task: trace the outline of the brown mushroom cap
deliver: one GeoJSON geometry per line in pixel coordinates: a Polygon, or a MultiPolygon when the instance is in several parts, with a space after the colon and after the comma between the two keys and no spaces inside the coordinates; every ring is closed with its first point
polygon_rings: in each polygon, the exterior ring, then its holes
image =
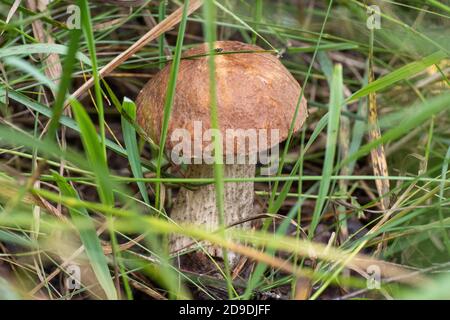
{"type": "MultiPolygon", "coordinates": [[[[258,144],[249,146],[248,152],[262,151],[286,139],[301,91],[300,85],[276,57],[257,46],[234,41],[219,41],[214,44],[216,49],[215,64],[218,115],[221,133],[225,133],[227,129],[257,130],[266,129],[269,141],[267,146],[258,144]],[[277,141],[270,141],[270,131],[278,128],[279,135],[277,141]]],[[[166,148],[170,150],[177,142],[172,141],[170,137],[174,130],[182,128],[190,132],[194,144],[194,121],[201,121],[203,132],[210,128],[210,114],[208,54],[208,44],[203,44],[186,51],[180,65],[166,143],[166,148]]],[[[138,123],[157,144],[160,138],[166,93],[170,71],[170,64],[153,77],[141,91],[137,99],[137,115],[138,123]]],[[[294,132],[299,130],[307,116],[307,99],[302,98],[294,129],[294,132]]],[[[231,152],[226,149],[225,137],[223,142],[224,154],[231,152]]],[[[204,141],[203,148],[211,143],[204,141]]],[[[239,148],[235,147],[233,153],[239,148]]]]}

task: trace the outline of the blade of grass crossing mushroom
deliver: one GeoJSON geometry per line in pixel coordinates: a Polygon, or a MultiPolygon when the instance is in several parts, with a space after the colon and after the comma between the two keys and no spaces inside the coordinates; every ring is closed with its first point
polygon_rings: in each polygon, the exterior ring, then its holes
{"type": "MultiPolygon", "coordinates": [[[[111,176],[111,180],[126,183],[141,181],[152,183],[161,182],[161,183],[180,184],[184,183],[197,184],[209,184],[214,183],[214,178],[184,178],[170,177],[157,179],[155,178],[147,178],[137,179],[133,177],[111,176]]],[[[224,177],[224,182],[239,182],[252,181],[256,182],[291,181],[298,181],[298,176],[285,176],[281,177],[266,177],[244,178],[230,178],[224,177]]],[[[330,177],[333,180],[338,180],[343,179],[356,181],[359,180],[366,180],[371,181],[379,178],[375,177],[372,175],[352,175],[350,176],[334,175],[330,177]]],[[[446,183],[450,182],[450,179],[443,180],[439,178],[432,178],[424,176],[420,176],[417,181],[431,182],[439,182],[443,181],[446,183]]],[[[95,177],[67,177],[68,180],[76,182],[87,182],[95,180],[95,177]]],[[[408,176],[390,176],[388,179],[398,181],[415,181],[414,177],[408,176]]],[[[305,181],[315,181],[320,182],[323,176],[313,175],[306,175],[301,178],[305,181]]],[[[52,181],[48,175],[43,175],[42,178],[48,181],[52,181]]],[[[20,152],[10,151],[6,153],[18,155],[22,154],[20,152]]],[[[310,194],[309,198],[315,199],[318,197],[310,194]]],[[[258,194],[266,194],[266,192],[258,192],[258,194]]],[[[336,197],[330,197],[336,199],[341,199],[341,197],[336,197]]],[[[0,132],[6,132],[1,128],[0,126],[0,132]]],[[[25,158],[29,158],[29,156],[24,156],[25,158]]],[[[18,140],[23,141],[23,138],[18,140]]],[[[71,156],[74,156],[72,151],[71,156]]],[[[5,131],[10,133],[12,131],[5,131]]],[[[75,156],[73,159],[77,159],[75,156]]],[[[287,195],[293,195],[291,193],[287,195]]]]}
{"type": "MultiPolygon", "coordinates": [[[[216,40],[216,8],[214,0],[205,0],[204,6],[205,24],[205,31],[206,39],[210,53],[208,60],[209,74],[209,82],[210,86],[209,90],[210,100],[210,108],[211,126],[214,132],[218,132],[219,126],[217,103],[217,98],[215,72],[215,63],[214,44],[216,40]]],[[[214,152],[214,176],[216,199],[216,204],[219,215],[219,220],[220,234],[225,237],[224,196],[224,179],[222,142],[219,136],[213,136],[214,152]]],[[[223,248],[223,255],[225,274],[227,285],[227,289],[229,298],[232,299],[236,293],[232,284],[231,272],[229,264],[227,248],[223,248]]]]}
{"type": "MultiPolygon", "coordinates": [[[[368,138],[369,142],[374,141],[380,138],[381,134],[378,122],[378,116],[376,96],[375,90],[369,93],[368,103],[369,101],[368,114],[368,138]]],[[[380,176],[385,177],[389,176],[385,152],[383,144],[381,144],[371,150],[371,158],[374,175],[378,177],[380,176]]],[[[377,179],[375,182],[379,197],[381,198],[380,206],[383,211],[388,210],[390,199],[386,196],[389,192],[390,188],[389,180],[385,179],[377,179]]],[[[369,86],[374,80],[373,61],[374,57],[373,54],[374,32],[375,31],[371,30],[370,37],[370,46],[368,59],[369,61],[369,86]]]]}
{"type": "MultiPolygon", "coordinates": [[[[123,117],[121,117],[121,122],[123,135],[126,148],[131,169],[134,177],[139,178],[143,178],[142,166],[141,166],[138,146],[137,143],[136,131],[135,131],[133,126],[123,117]]],[[[133,101],[125,97],[122,106],[123,110],[128,114],[131,120],[135,120],[136,114],[136,107],[133,101]]],[[[150,202],[145,184],[144,182],[140,181],[137,184],[142,197],[147,204],[150,205],[150,202]]]]}
{"type": "Polygon", "coordinates": [[[95,40],[92,27],[92,23],[90,11],[89,4],[87,0],[78,0],[78,4],[80,8],[82,29],[83,29],[86,40],[92,63],[92,72],[94,81],[95,103],[97,108],[99,119],[98,121],[100,130],[100,147],[105,156],[105,162],[106,160],[105,133],[105,126],[104,109],[103,100],[100,81],[100,77],[98,69],[97,57],[96,53],[95,40]]]}
{"type": "MultiPolygon", "coordinates": [[[[171,67],[167,91],[166,94],[164,109],[164,115],[162,124],[161,135],[159,143],[159,151],[157,160],[156,175],[157,179],[161,177],[161,166],[164,154],[164,149],[166,141],[170,116],[175,95],[176,84],[181,57],[185,31],[186,27],[189,4],[189,0],[184,3],[182,16],[177,38],[174,57],[171,67]]],[[[160,193],[161,187],[160,183],[156,183],[155,188],[155,208],[159,210],[164,205],[160,203],[160,193]]]]}
{"type": "MultiPolygon", "coordinates": [[[[329,261],[341,261],[344,265],[366,267],[368,263],[379,263],[383,266],[383,261],[368,258],[358,253],[349,253],[339,248],[327,247],[325,245],[305,240],[298,240],[292,237],[281,235],[274,235],[270,233],[257,231],[251,234],[245,231],[234,230],[230,232],[230,238],[223,238],[220,234],[209,232],[199,227],[191,226],[187,227],[174,224],[164,219],[148,216],[142,216],[137,212],[122,208],[115,208],[107,206],[101,203],[84,201],[73,197],[66,197],[56,193],[43,189],[33,189],[32,192],[41,196],[46,199],[76,208],[86,208],[104,213],[104,214],[118,216],[117,225],[119,230],[126,230],[129,232],[141,232],[150,228],[161,234],[166,234],[174,232],[195,238],[205,240],[212,243],[229,248],[229,249],[246,255],[248,251],[247,247],[235,243],[232,239],[236,240],[247,241],[259,247],[267,246],[272,249],[295,253],[306,257],[310,256],[312,249],[319,259],[323,259],[329,261]]],[[[403,268],[397,267],[391,270],[390,274],[398,275],[405,271],[403,268]]],[[[260,259],[261,256],[253,249],[256,254],[249,255],[254,259],[269,263],[268,259],[260,259]]],[[[23,221],[27,227],[30,223],[29,219],[23,221]]],[[[424,278],[419,275],[415,278],[419,280],[424,278]]],[[[5,221],[5,217],[1,217],[2,224],[5,221]]],[[[413,277],[408,283],[416,281],[413,277]]]]}
{"type": "MultiPolygon", "coordinates": [[[[283,259],[262,254],[256,249],[239,245],[235,245],[227,241],[225,241],[220,238],[222,243],[229,244],[230,249],[235,250],[243,255],[249,256],[254,259],[268,264],[277,269],[283,270],[289,273],[295,274],[298,276],[314,277],[313,274],[306,272],[308,270],[299,270],[289,262],[284,261],[283,259]]],[[[149,264],[146,261],[145,264],[153,269],[153,272],[147,274],[158,283],[161,278],[161,282],[170,281],[167,277],[163,278],[161,274],[164,271],[159,268],[159,264],[149,264]]],[[[130,261],[130,268],[134,269],[139,266],[130,261]]],[[[180,295],[179,298],[184,299],[188,299],[190,295],[186,294],[184,296],[180,295]]],[[[197,287],[211,298],[215,298],[209,294],[200,287],[197,287]]],[[[3,225],[9,223],[2,217],[1,221],[3,225]]],[[[183,275],[185,279],[195,285],[195,283],[183,275]]],[[[76,198],[65,197],[65,199],[73,199],[76,201],[80,200],[76,198]]],[[[144,221],[139,224],[149,227],[144,221]]],[[[80,228],[84,228],[84,224],[80,223],[80,228]]],[[[243,286],[239,283],[235,283],[239,286],[243,286]]],[[[169,293],[171,289],[167,285],[169,293]]],[[[121,222],[126,224],[126,220],[121,222]]],[[[44,232],[49,229],[43,229],[44,232]]],[[[0,239],[2,235],[0,230],[0,239]]],[[[203,231],[201,232],[204,234],[207,232],[203,231]]],[[[25,219],[24,222],[28,220],[30,219],[25,219]]],[[[208,285],[206,281],[205,285],[208,285]]],[[[6,237],[7,239],[11,237],[6,237]]],[[[22,225],[26,225],[22,223],[22,225]]]]}
{"type": "Polygon", "coordinates": [[[308,236],[310,240],[313,236],[316,228],[319,223],[326,201],[326,197],[329,191],[331,182],[331,176],[333,172],[338,132],[339,128],[341,109],[343,102],[343,89],[342,66],[339,64],[334,67],[330,96],[330,102],[327,132],[327,136],[325,156],[322,173],[322,179],[320,183],[318,198],[316,202],[310,227],[308,231],[308,236]]]}
{"type": "MultiPolygon", "coordinates": [[[[69,212],[73,222],[78,231],[93,270],[108,299],[113,300],[117,300],[117,293],[108,267],[107,260],[105,256],[93,222],[85,208],[80,208],[76,209],[68,205],[69,212]]],[[[68,197],[79,198],[78,194],[74,188],[61,176],[56,173],[52,173],[55,179],[62,195],[68,197]]]]}

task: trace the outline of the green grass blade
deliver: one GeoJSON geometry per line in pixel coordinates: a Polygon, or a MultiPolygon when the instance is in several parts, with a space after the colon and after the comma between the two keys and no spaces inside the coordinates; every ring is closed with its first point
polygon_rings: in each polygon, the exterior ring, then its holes
{"type": "MultiPolygon", "coordinates": [[[[220,232],[223,236],[225,232],[224,191],[223,153],[222,146],[222,142],[220,138],[213,135],[214,155],[214,176],[216,200],[216,205],[218,210],[220,232]]],[[[211,128],[215,133],[220,128],[219,123],[218,116],[217,95],[215,67],[215,55],[211,54],[208,59],[209,73],[209,82],[210,110],[211,128]]],[[[214,52],[214,44],[216,40],[216,28],[215,24],[216,16],[215,0],[205,0],[204,6],[205,24],[204,28],[210,54],[214,52]]],[[[228,258],[228,251],[223,247],[223,254],[225,274],[227,284],[228,298],[233,299],[235,291],[232,284],[230,268],[228,258]]]]}
{"type": "MultiPolygon", "coordinates": [[[[326,43],[328,44],[323,44],[318,47],[319,53],[324,53],[324,51],[333,51],[346,50],[357,49],[360,47],[356,44],[346,43],[326,43]]],[[[313,52],[316,50],[316,46],[309,46],[305,47],[290,47],[285,50],[289,53],[306,53],[313,52]]]]}
{"type": "Polygon", "coordinates": [[[406,300],[450,300],[450,289],[449,291],[450,283],[450,275],[443,269],[442,273],[445,274],[436,277],[430,281],[428,281],[423,285],[416,289],[411,289],[401,294],[399,298],[406,300]]]}
{"type": "Polygon", "coordinates": [[[438,51],[422,59],[422,60],[413,62],[402,67],[372,82],[366,86],[362,88],[353,94],[348,98],[346,102],[349,103],[357,100],[362,97],[364,97],[373,92],[376,92],[388,87],[393,84],[399,81],[407,79],[416,74],[424,70],[430,66],[439,62],[443,59],[447,58],[449,56],[444,52],[438,51]]]}
{"type": "MultiPolygon", "coordinates": [[[[29,44],[14,46],[12,47],[0,48],[0,59],[10,56],[16,57],[21,55],[38,54],[51,54],[53,53],[61,55],[65,55],[69,52],[67,46],[58,44],[40,44],[29,44]]],[[[76,58],[84,64],[91,66],[92,64],[91,60],[86,56],[80,52],[76,53],[76,58]]]]}
{"type": "Polygon", "coordinates": [[[95,40],[92,25],[93,25],[90,12],[88,0],[78,0],[78,4],[80,8],[81,16],[81,20],[82,28],[84,32],[92,62],[92,70],[94,81],[94,87],[96,106],[98,111],[99,119],[100,136],[101,138],[100,143],[100,147],[106,158],[105,135],[105,127],[104,110],[102,93],[101,89],[100,78],[98,70],[98,66],[96,54],[95,40]]]}
{"type": "Polygon", "coordinates": [[[317,58],[320,65],[320,67],[325,76],[329,86],[331,87],[333,76],[333,66],[332,62],[328,56],[324,51],[319,51],[317,54],[317,58]]]}
{"type": "Polygon", "coordinates": [[[313,237],[316,228],[318,224],[326,201],[326,197],[330,188],[331,180],[331,176],[333,172],[337,140],[338,135],[341,111],[343,100],[343,90],[342,65],[336,65],[334,69],[330,95],[330,105],[327,132],[327,138],[325,156],[322,174],[322,179],[320,183],[318,198],[314,210],[309,232],[309,238],[313,237]]]}
{"type": "Polygon", "coordinates": [[[97,183],[98,181],[98,187],[97,187],[101,201],[106,204],[112,206],[114,205],[114,195],[109,180],[109,171],[106,162],[105,156],[102,150],[95,127],[85,110],[78,101],[71,100],[71,104],[74,115],[80,129],[81,137],[90,165],[96,173],[97,183]]]}
{"type": "MultiPolygon", "coordinates": [[[[108,206],[113,207],[114,205],[114,195],[112,186],[109,175],[109,170],[106,161],[105,154],[97,135],[93,124],[87,113],[81,105],[75,100],[71,100],[72,109],[74,113],[77,122],[80,127],[82,141],[90,163],[96,175],[97,184],[98,184],[97,188],[101,201],[108,206]]],[[[115,234],[113,220],[108,216],[109,230],[111,241],[112,250],[114,255],[117,259],[123,282],[128,298],[131,299],[131,290],[128,283],[128,278],[124,270],[123,262],[121,260],[121,256],[120,251],[117,250],[118,244],[115,234]]]]}
{"type": "MultiPolygon", "coordinates": [[[[181,57],[184,38],[186,28],[188,8],[189,6],[189,1],[185,1],[183,9],[182,18],[179,29],[176,45],[175,52],[170,71],[168,86],[166,93],[164,108],[164,114],[162,124],[161,135],[159,143],[159,151],[157,160],[156,175],[157,179],[161,177],[161,165],[163,160],[165,145],[167,138],[168,129],[171,112],[175,95],[176,85],[181,57]]],[[[160,199],[160,183],[156,183],[155,190],[155,208],[159,209],[161,208],[160,199]]]]}
{"type": "MultiPolygon", "coordinates": [[[[301,160],[311,146],[316,140],[319,135],[323,130],[326,126],[328,122],[328,112],[320,119],[316,126],[307,143],[301,152],[301,154],[295,164],[291,171],[290,176],[294,176],[297,172],[301,164],[301,160]]],[[[269,209],[269,212],[277,212],[281,207],[286,199],[287,195],[288,194],[294,180],[290,180],[284,184],[280,193],[269,209]]]]}
{"type": "MultiPolygon", "coordinates": [[[[135,178],[143,178],[142,166],[141,166],[138,146],[137,143],[136,131],[135,131],[133,126],[123,117],[121,118],[122,130],[125,144],[131,169],[133,174],[135,178]]],[[[127,113],[132,120],[135,120],[136,116],[136,107],[133,101],[125,97],[122,106],[123,110],[127,113]]],[[[144,182],[140,181],[137,184],[143,199],[150,206],[150,202],[145,184],[144,182]]]]}
{"type": "MultiPolygon", "coordinates": [[[[356,118],[352,130],[352,134],[348,152],[348,154],[352,154],[356,152],[360,147],[362,143],[367,128],[366,121],[361,120],[356,118]]],[[[367,105],[367,101],[365,98],[359,100],[358,105],[357,115],[359,118],[366,119],[367,117],[367,111],[368,107],[367,105]]],[[[354,168],[357,161],[351,161],[348,165],[349,174],[353,173],[354,168]]],[[[367,85],[368,81],[367,72],[362,84],[367,85]]]]}
{"type": "MultiPolygon", "coordinates": [[[[53,113],[51,109],[43,105],[16,91],[7,91],[3,88],[0,87],[0,98],[7,95],[9,99],[13,100],[51,119],[53,113]]],[[[66,116],[62,115],[60,118],[60,124],[65,126],[77,132],[80,132],[80,129],[77,123],[72,119],[66,116]]],[[[107,139],[106,142],[106,146],[111,150],[123,156],[127,156],[126,150],[121,147],[111,140],[107,139]]],[[[100,140],[100,137],[97,133],[97,135],[100,140]]]]}
{"type": "Polygon", "coordinates": [[[252,35],[252,43],[255,44],[256,44],[258,35],[258,24],[261,22],[263,14],[263,5],[262,0],[257,0],[255,1],[254,14],[254,18],[255,24],[254,28],[255,32],[252,35]]]}
{"type": "Polygon", "coordinates": [[[20,58],[16,57],[5,57],[4,60],[4,64],[8,66],[14,67],[22,71],[41,83],[46,86],[53,91],[55,91],[56,87],[54,83],[39,70],[34,66],[28,62],[20,58]]]}
{"type": "Polygon", "coordinates": [[[16,245],[21,246],[25,248],[29,248],[36,249],[38,248],[38,244],[36,243],[34,239],[24,237],[12,232],[8,231],[0,230],[0,240],[3,242],[7,242],[16,245]]]}
{"type": "Polygon", "coordinates": [[[71,31],[71,36],[68,50],[67,55],[64,62],[63,68],[62,77],[60,81],[53,108],[52,115],[47,133],[48,137],[51,139],[53,139],[59,125],[60,119],[63,112],[64,107],[64,103],[72,78],[72,74],[74,69],[75,59],[78,50],[79,40],[81,35],[81,31],[77,30],[71,31]]]}
{"type": "Polygon", "coordinates": [[[67,150],[63,150],[55,143],[51,141],[41,140],[30,134],[7,127],[3,125],[0,125],[0,143],[15,146],[20,146],[25,147],[30,150],[34,148],[38,151],[46,154],[46,158],[50,158],[54,157],[58,159],[64,159],[73,163],[77,164],[80,168],[88,170],[91,168],[86,164],[86,159],[75,152],[68,149],[67,150]]]}
{"type": "Polygon", "coordinates": [[[435,0],[427,0],[425,1],[436,7],[442,10],[443,10],[449,14],[450,14],[450,8],[447,4],[446,6],[445,4],[435,0]]]}
{"type": "MultiPolygon", "coordinates": [[[[118,296],[108,267],[107,260],[105,256],[93,222],[85,208],[77,208],[68,207],[72,220],[79,233],[79,234],[92,268],[96,276],[108,299],[112,300],[116,300],[118,296]]],[[[64,178],[56,173],[53,173],[53,177],[55,178],[60,191],[63,196],[80,199],[76,191],[64,178]]]]}

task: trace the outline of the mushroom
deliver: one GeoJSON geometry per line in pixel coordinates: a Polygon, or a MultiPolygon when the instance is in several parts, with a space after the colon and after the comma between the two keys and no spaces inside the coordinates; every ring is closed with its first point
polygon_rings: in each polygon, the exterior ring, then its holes
{"type": "MultiPolygon", "coordinates": [[[[215,45],[215,68],[217,95],[217,105],[220,129],[219,134],[222,139],[224,163],[224,177],[229,178],[253,178],[255,174],[257,156],[266,155],[266,151],[272,148],[277,148],[279,143],[287,138],[289,130],[301,92],[300,85],[278,59],[277,57],[257,46],[234,41],[217,41],[215,45]]],[[[203,44],[186,51],[180,64],[165,149],[172,152],[171,160],[183,160],[188,163],[185,176],[189,178],[213,178],[213,164],[207,156],[211,150],[211,133],[210,117],[208,45],[203,44]],[[185,140],[180,142],[180,136],[185,140]]],[[[200,225],[210,231],[219,229],[219,215],[216,205],[215,184],[206,184],[192,190],[180,188],[170,213],[170,218],[179,223],[200,225]]],[[[140,92],[137,99],[137,119],[140,126],[155,142],[160,140],[165,101],[170,69],[169,64],[153,77],[140,92]]],[[[226,182],[224,188],[224,210],[225,226],[238,222],[237,227],[246,229],[251,227],[251,222],[245,221],[254,214],[254,183],[249,179],[242,182],[226,182]]],[[[192,245],[192,240],[183,236],[173,235],[169,242],[171,253],[192,245]]],[[[302,98],[294,127],[294,132],[299,130],[307,116],[306,100],[302,98]]],[[[206,250],[213,256],[223,258],[221,249],[209,245],[206,250]]],[[[237,256],[228,254],[231,263],[237,262],[237,256]]]]}

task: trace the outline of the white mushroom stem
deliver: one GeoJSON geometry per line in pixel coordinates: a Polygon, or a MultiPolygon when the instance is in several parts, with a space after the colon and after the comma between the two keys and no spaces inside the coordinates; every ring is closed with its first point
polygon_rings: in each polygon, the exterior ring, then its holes
{"type": "MultiPolygon", "coordinates": [[[[170,216],[175,222],[189,225],[196,225],[211,231],[219,230],[219,212],[216,205],[216,197],[214,184],[198,186],[195,190],[189,190],[185,188],[181,188],[174,203],[170,216]]],[[[224,225],[228,226],[234,223],[242,221],[253,215],[254,187],[253,181],[247,181],[243,182],[226,182],[224,185],[224,225]]],[[[231,178],[253,178],[255,175],[255,164],[234,164],[232,165],[223,165],[224,171],[224,177],[231,178]]],[[[186,178],[211,178],[215,175],[213,165],[201,164],[196,165],[190,165],[186,173],[186,178]]],[[[175,252],[193,243],[193,239],[177,235],[173,235],[170,240],[170,248],[171,252],[175,252]]],[[[204,247],[212,256],[223,258],[223,254],[221,249],[206,243],[204,247]]],[[[238,261],[238,256],[230,252],[228,256],[229,263],[233,264],[238,261]]],[[[236,228],[251,228],[251,222],[247,222],[236,225],[236,228]]]]}

